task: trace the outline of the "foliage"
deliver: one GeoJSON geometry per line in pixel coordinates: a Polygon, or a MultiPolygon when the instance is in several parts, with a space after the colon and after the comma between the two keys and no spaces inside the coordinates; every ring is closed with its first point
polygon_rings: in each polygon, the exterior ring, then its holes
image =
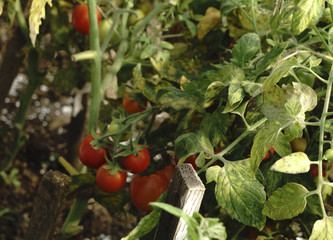
{"type": "MultiPolygon", "coordinates": [[[[219,209],[218,213],[209,211],[188,216],[179,209],[161,204],[152,204],[183,218],[187,223],[191,240],[203,237],[207,239],[218,238],[210,234],[217,231],[224,240],[227,231],[234,234],[232,238],[236,239],[239,232],[227,228],[236,222],[258,229],[262,235],[269,235],[269,218],[277,224],[292,221],[301,224],[304,235],[312,239],[330,239],[333,230],[329,209],[324,206],[331,197],[323,189],[333,187],[328,174],[324,177],[321,168],[331,169],[333,143],[332,110],[333,61],[332,34],[333,1],[320,0],[279,1],[255,1],[228,0],[220,1],[191,0],[187,1],[166,1],[157,4],[155,8],[141,9],[147,16],[130,22],[141,1],[128,0],[118,4],[103,1],[99,7],[105,19],[111,19],[101,40],[97,24],[94,0],[88,0],[89,19],[93,20],[90,25],[90,35],[84,36],[74,31],[64,16],[68,15],[67,10],[56,2],[49,13],[49,29],[52,39],[50,49],[43,49],[38,40],[38,34],[45,11],[44,6],[32,6],[30,32],[33,44],[43,57],[52,56],[59,51],[64,51],[71,57],[70,64],[55,69],[54,88],[62,94],[68,94],[76,87],[91,83],[91,104],[89,116],[88,133],[100,132],[100,138],[107,150],[105,157],[109,165],[121,168],[121,157],[138,154],[137,144],[148,146],[151,161],[148,168],[140,174],[149,176],[174,160],[175,154],[181,165],[189,156],[197,155],[195,163],[199,168],[197,173],[207,186],[213,186],[213,191],[205,193],[216,199],[216,205],[209,207],[219,209]],[[122,100],[128,94],[144,106],[148,99],[149,105],[139,111],[125,111],[122,100]],[[291,142],[300,137],[307,138],[305,152],[293,152],[291,142]],[[312,179],[309,172],[311,165],[319,165],[318,179],[312,179]],[[116,123],[118,128],[111,129],[111,122],[116,123]],[[273,151],[266,160],[267,152],[273,147],[273,151]],[[128,141],[122,141],[125,134],[130,137],[128,141]],[[66,42],[56,36],[65,36],[66,42]],[[222,151],[215,152],[222,145],[222,151]],[[202,218],[207,215],[213,218],[202,218]]],[[[72,176],[73,180],[71,191],[78,193],[86,187],[93,191],[86,195],[99,201],[111,211],[120,210],[128,200],[128,193],[122,190],[109,195],[101,194],[94,181],[96,172],[90,168],[87,173],[72,176]]],[[[132,239],[146,235],[157,223],[160,214],[155,210],[143,218],[137,227],[125,239],[132,239]],[[149,230],[142,227],[149,222],[149,230]]],[[[278,234],[294,238],[296,233],[278,229],[278,234]]]]}

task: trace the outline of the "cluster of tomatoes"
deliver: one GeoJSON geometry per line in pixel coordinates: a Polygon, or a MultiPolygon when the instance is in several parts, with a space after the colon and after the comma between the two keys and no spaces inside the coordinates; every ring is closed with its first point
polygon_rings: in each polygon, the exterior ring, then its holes
{"type": "Polygon", "coordinates": [[[138,173],[142,173],[148,166],[150,162],[150,156],[147,147],[138,144],[139,149],[137,153],[122,157],[120,166],[107,160],[109,157],[109,151],[106,147],[98,145],[98,139],[96,139],[90,134],[84,138],[79,147],[79,157],[82,163],[91,169],[97,169],[96,174],[96,182],[98,186],[103,192],[112,193],[119,191],[126,183],[128,173],[136,174],[131,181],[130,186],[130,197],[134,206],[143,211],[151,211],[152,209],[148,202],[155,202],[163,192],[167,190],[175,167],[174,165],[167,165],[162,169],[152,174],[145,176],[138,175],[138,173]]]}

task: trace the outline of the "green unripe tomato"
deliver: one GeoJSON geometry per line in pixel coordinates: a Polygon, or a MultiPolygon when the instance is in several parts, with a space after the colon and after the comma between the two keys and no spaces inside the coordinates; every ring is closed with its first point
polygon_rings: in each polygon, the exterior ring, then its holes
{"type": "MultiPolygon", "coordinates": [[[[108,134],[112,134],[117,132],[121,130],[120,128],[121,128],[120,124],[119,124],[114,121],[112,121],[109,126],[108,132],[110,133],[108,134]]],[[[119,137],[119,141],[121,142],[129,140],[130,136],[130,131],[124,131],[119,137]]]]}
{"type": "Polygon", "coordinates": [[[139,9],[135,9],[134,12],[136,13],[131,13],[128,19],[128,25],[134,25],[142,20],[145,16],[144,12],[143,11],[139,9]]]}
{"type": "MultiPolygon", "coordinates": [[[[104,42],[112,26],[113,21],[111,20],[113,19],[110,18],[102,20],[99,26],[99,37],[101,42],[104,42]]],[[[114,32],[113,31],[110,41],[110,43],[114,44],[118,42],[119,40],[119,36],[114,32]]]]}
{"type": "Polygon", "coordinates": [[[307,146],[307,142],[306,138],[295,138],[291,143],[291,145],[293,152],[303,152],[305,151],[307,146]]]}

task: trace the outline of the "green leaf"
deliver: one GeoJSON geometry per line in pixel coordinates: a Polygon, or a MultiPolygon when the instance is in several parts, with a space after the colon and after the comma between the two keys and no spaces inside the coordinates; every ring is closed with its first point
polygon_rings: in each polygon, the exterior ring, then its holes
{"type": "Polygon", "coordinates": [[[249,100],[244,102],[240,105],[240,106],[233,110],[232,113],[237,114],[240,116],[244,116],[246,110],[249,102],[249,100]]]}
{"type": "Polygon", "coordinates": [[[173,206],[169,204],[161,202],[153,202],[149,204],[155,209],[156,208],[161,209],[179,218],[181,218],[187,223],[189,227],[191,227],[195,224],[195,220],[181,209],[173,206]]]}
{"type": "Polygon", "coordinates": [[[205,99],[212,99],[220,95],[222,90],[226,87],[222,82],[218,81],[213,81],[208,87],[205,93],[205,99]]]}
{"type": "Polygon", "coordinates": [[[321,220],[317,220],[313,226],[312,232],[310,237],[309,240],[329,240],[333,239],[333,218],[331,217],[325,217],[325,218],[321,220]]]}
{"type": "Polygon", "coordinates": [[[287,183],[287,184],[275,191],[268,199],[264,206],[263,210],[263,214],[274,220],[281,220],[293,218],[303,212],[306,206],[307,200],[306,202],[306,197],[309,192],[304,186],[296,183],[287,183]]]}
{"type": "Polygon", "coordinates": [[[271,171],[270,168],[271,167],[273,163],[272,161],[267,161],[269,162],[265,162],[263,166],[260,169],[262,173],[264,176],[262,183],[264,185],[267,196],[271,196],[274,192],[274,191],[285,184],[284,180],[285,174],[278,172],[271,171]]]}
{"type": "Polygon", "coordinates": [[[329,134],[333,135],[333,119],[327,119],[325,122],[324,127],[326,132],[331,133],[329,134]]]}
{"type": "Polygon", "coordinates": [[[159,90],[167,87],[171,87],[173,85],[172,84],[164,80],[156,79],[153,80],[149,78],[144,78],[142,75],[141,68],[141,64],[139,64],[133,69],[133,73],[134,81],[135,85],[140,91],[150,102],[157,103],[157,94],[159,90]]]}
{"type": "Polygon", "coordinates": [[[94,195],[94,199],[109,211],[111,212],[115,212],[121,210],[125,204],[129,201],[128,197],[123,191],[119,191],[111,194],[100,191],[96,191],[98,192],[94,195]]]}
{"type": "MultiPolygon", "coordinates": [[[[154,229],[155,225],[156,227],[158,223],[161,215],[162,210],[157,208],[154,208],[152,212],[149,214],[143,217],[134,229],[125,237],[121,238],[121,240],[135,240],[139,238],[144,236],[154,229]]],[[[162,196],[164,196],[165,197],[164,193],[162,196]]]]}
{"type": "Polygon", "coordinates": [[[233,64],[225,64],[227,65],[223,65],[218,71],[208,71],[205,76],[213,82],[215,81],[219,81],[222,82],[224,86],[229,86],[231,82],[241,82],[245,79],[245,75],[243,69],[242,69],[237,66],[233,64]]]}
{"type": "Polygon", "coordinates": [[[152,64],[155,69],[161,76],[161,78],[165,78],[170,81],[174,82],[179,83],[181,78],[184,77],[191,80],[193,77],[193,72],[191,73],[188,72],[189,69],[194,69],[196,65],[194,62],[186,61],[188,62],[176,61],[172,61],[174,62],[168,61],[169,62],[163,61],[158,61],[152,58],[150,58],[150,60],[152,64]]]}
{"type": "Polygon", "coordinates": [[[270,123],[268,124],[267,124],[258,131],[254,138],[252,146],[250,156],[251,154],[251,169],[254,171],[258,168],[261,162],[267,153],[270,147],[272,147],[275,143],[278,137],[280,131],[281,125],[277,123],[270,123]]]}
{"type": "Polygon", "coordinates": [[[79,188],[85,188],[94,184],[95,184],[96,178],[93,174],[89,173],[85,173],[87,174],[80,174],[72,175],[72,181],[69,190],[69,192],[71,192],[79,188]]]}
{"type": "Polygon", "coordinates": [[[281,89],[279,86],[275,85],[268,91],[264,93],[264,101],[261,107],[261,110],[266,117],[267,117],[269,121],[277,121],[282,124],[298,121],[299,122],[303,122],[305,119],[305,112],[313,110],[317,103],[317,96],[315,91],[310,87],[306,85],[301,83],[293,82],[292,85],[283,85],[281,89]]]}
{"type": "Polygon", "coordinates": [[[274,164],[271,168],[271,170],[290,174],[294,174],[308,172],[310,169],[311,162],[306,154],[302,152],[294,152],[296,153],[291,153],[291,154],[278,160],[274,164]]]}
{"type": "Polygon", "coordinates": [[[36,39],[38,34],[39,34],[39,28],[42,23],[42,19],[46,18],[45,17],[45,6],[47,2],[49,6],[52,7],[52,0],[33,0],[31,5],[29,18],[29,22],[30,38],[33,46],[35,46],[36,39]]]}
{"type": "Polygon", "coordinates": [[[200,131],[204,133],[208,138],[213,146],[215,146],[220,142],[222,138],[226,133],[228,129],[229,123],[229,117],[227,114],[223,114],[219,111],[216,111],[212,114],[206,114],[203,119],[200,125],[200,131]]]}
{"type": "Polygon", "coordinates": [[[252,97],[254,97],[260,94],[261,92],[262,84],[253,82],[251,81],[243,81],[242,84],[243,89],[244,87],[245,92],[246,92],[252,97]]]}
{"type": "Polygon", "coordinates": [[[186,25],[190,31],[192,37],[193,37],[195,36],[197,32],[197,28],[196,26],[193,22],[189,20],[185,20],[186,25]]]}
{"type": "Polygon", "coordinates": [[[249,160],[242,160],[240,161],[229,162],[220,170],[215,189],[215,193],[218,204],[225,210],[227,211],[229,215],[244,224],[255,227],[261,230],[264,226],[266,219],[262,212],[266,197],[264,189],[260,182],[255,179],[254,174],[249,168],[249,160]]]}
{"type": "Polygon", "coordinates": [[[153,45],[148,45],[148,46],[144,48],[140,56],[140,59],[145,59],[150,57],[154,55],[152,54],[155,54],[157,50],[157,47],[153,45]]]}
{"type": "Polygon", "coordinates": [[[327,150],[326,151],[324,155],[323,158],[324,159],[328,161],[333,161],[333,149],[332,148],[327,150]]]}
{"type": "Polygon", "coordinates": [[[292,32],[297,35],[299,34],[309,27],[313,26],[317,23],[321,15],[324,8],[324,6],[325,0],[299,0],[296,7],[294,12],[293,15],[291,26],[292,32]]]}
{"type": "Polygon", "coordinates": [[[268,53],[267,52],[261,61],[259,63],[256,68],[255,73],[256,76],[260,75],[263,72],[267,69],[267,67],[274,63],[278,58],[284,51],[287,48],[288,44],[287,42],[286,42],[275,45],[268,53]]]}
{"type": "Polygon", "coordinates": [[[290,58],[282,61],[277,64],[277,66],[276,66],[268,77],[263,84],[262,88],[262,92],[265,92],[271,90],[274,85],[280,81],[280,79],[284,77],[291,69],[296,67],[300,65],[299,64],[296,59],[297,58],[292,57],[290,58]]]}
{"type": "Polygon", "coordinates": [[[245,93],[242,87],[242,82],[234,81],[230,84],[228,91],[228,104],[231,106],[235,105],[237,103],[241,102],[245,96],[245,93]]]}
{"type": "Polygon", "coordinates": [[[194,133],[193,132],[186,134],[184,134],[178,137],[175,141],[175,148],[176,154],[179,159],[179,162],[182,163],[188,156],[196,154],[202,151],[205,152],[209,152],[213,153],[214,151],[213,147],[210,142],[206,135],[199,131],[200,132],[194,133]]]}
{"type": "Polygon", "coordinates": [[[168,107],[170,107],[178,111],[184,109],[192,109],[196,107],[197,105],[196,100],[190,95],[185,91],[183,91],[174,87],[165,87],[167,88],[160,89],[157,96],[157,99],[159,103],[168,107]]]}
{"type": "Polygon", "coordinates": [[[207,183],[209,183],[213,181],[217,182],[218,178],[220,175],[221,167],[219,166],[211,166],[213,167],[209,167],[206,171],[206,175],[207,183]]]}
{"type": "Polygon", "coordinates": [[[234,46],[232,50],[232,57],[231,62],[236,65],[242,68],[243,68],[246,63],[251,59],[253,58],[255,54],[259,51],[260,47],[260,39],[258,35],[254,33],[247,33],[242,36],[237,42],[234,46]]]}
{"type": "Polygon", "coordinates": [[[200,168],[204,166],[206,161],[204,152],[200,152],[200,154],[196,157],[195,162],[195,164],[198,165],[196,166],[200,168]]]}
{"type": "Polygon", "coordinates": [[[282,132],[280,132],[278,136],[277,140],[273,146],[273,147],[278,154],[282,157],[284,157],[292,153],[292,149],[290,143],[290,142],[282,132]]]}
{"type": "Polygon", "coordinates": [[[161,41],[159,44],[160,47],[163,48],[168,49],[172,49],[175,47],[170,43],[165,41],[161,41]]]}

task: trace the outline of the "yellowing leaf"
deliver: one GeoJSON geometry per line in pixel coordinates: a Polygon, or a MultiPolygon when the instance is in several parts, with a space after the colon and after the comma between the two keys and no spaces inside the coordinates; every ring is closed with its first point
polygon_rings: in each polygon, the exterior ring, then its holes
{"type": "Polygon", "coordinates": [[[3,0],[0,0],[0,17],[2,15],[4,2],[3,0]]]}
{"type": "Polygon", "coordinates": [[[202,40],[207,33],[217,25],[219,24],[221,16],[221,14],[220,10],[217,9],[212,7],[209,7],[206,11],[205,16],[201,18],[201,19],[197,26],[198,30],[197,31],[197,38],[200,40],[202,40]]]}
{"type": "Polygon", "coordinates": [[[33,46],[35,46],[36,39],[38,34],[39,34],[39,28],[42,22],[42,18],[43,20],[45,17],[45,6],[47,2],[49,6],[52,7],[52,0],[33,0],[30,10],[29,23],[30,36],[31,40],[33,46]]]}

